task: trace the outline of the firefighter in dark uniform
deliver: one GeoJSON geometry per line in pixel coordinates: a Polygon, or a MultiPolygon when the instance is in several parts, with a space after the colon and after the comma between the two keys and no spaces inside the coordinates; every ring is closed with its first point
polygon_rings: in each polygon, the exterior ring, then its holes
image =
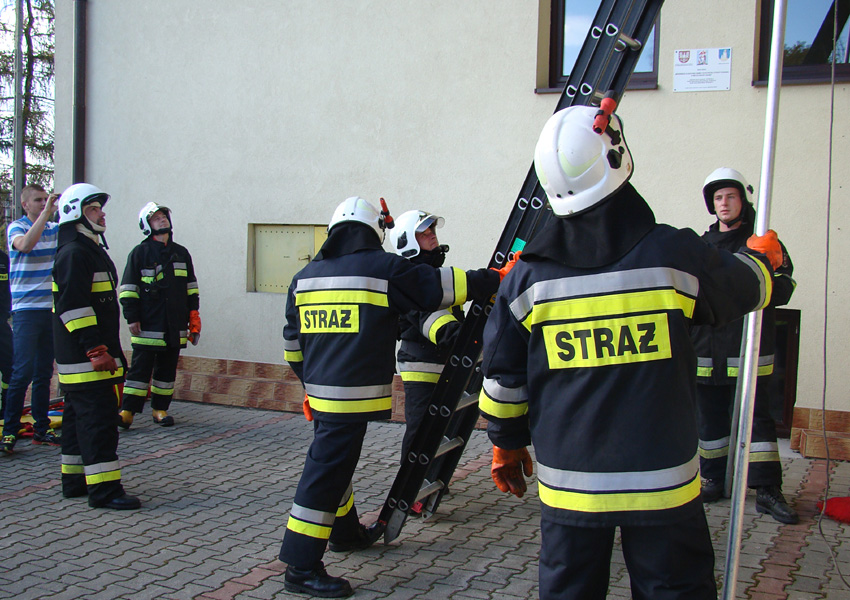
{"type": "Polygon", "coordinates": [[[132,424],[134,415],[141,412],[150,391],[153,422],[162,426],[174,425],[174,418],[167,413],[172,399],[180,350],[187,347],[187,342],[198,343],[201,327],[198,287],[191,256],[185,247],[173,241],[170,209],[150,201],[139,212],[139,226],[146,238],[129,253],[119,291],[119,299],[130,330],[133,354],[124,389],[119,425],[126,430],[132,424]]]}
{"type": "MultiPolygon", "coordinates": [[[[692,337],[697,354],[697,398],[700,440],[700,460],[703,502],[713,502],[722,496],[730,442],[731,418],[742,345],[743,318],[719,327],[699,326],[693,328],[692,337]]],[[[773,371],[775,347],[775,307],[787,304],[796,286],[792,277],[793,265],[786,249],[782,244],[783,263],[774,272],[772,297],[763,314],[748,475],[748,486],[756,489],[756,508],[758,512],[771,514],[776,520],[785,523],[798,523],[799,516],[788,504],[781,491],[782,475],[775,422],[770,413],[769,378],[773,371]]],[[[707,209],[718,220],[701,236],[709,245],[735,252],[746,245],[746,241],[754,232],[756,214],[749,197],[753,190],[741,173],[734,169],[721,166],[708,176],[702,189],[707,209]]]]}
{"type": "Polygon", "coordinates": [[[65,393],[62,445],[62,494],[68,498],[88,495],[89,506],[126,510],[140,508],[140,499],[126,494],[121,484],[121,473],[117,455],[118,435],[116,423],[116,407],[120,397],[118,389],[123,382],[126,362],[120,344],[116,269],[101,243],[106,228],[104,206],[110,196],[92,185],[81,183],[70,186],[59,198],[59,227],[58,248],[53,269],[54,343],[60,385],[65,393]]]}
{"type": "Polygon", "coordinates": [[[11,375],[13,362],[13,335],[9,322],[11,310],[11,294],[9,276],[9,268],[10,262],[8,254],[0,249],[0,375],[0,417],[5,416],[5,403],[11,375]]]}
{"type": "MultiPolygon", "coordinates": [[[[425,415],[429,401],[464,319],[463,309],[458,305],[435,311],[418,311],[405,314],[400,317],[399,338],[401,342],[397,355],[398,370],[403,382],[405,394],[404,410],[406,427],[402,443],[401,461],[404,462],[418,427],[425,415]]],[[[426,264],[438,268],[442,266],[449,246],[439,244],[435,230],[443,226],[444,218],[419,210],[412,210],[404,213],[395,219],[395,227],[389,231],[390,243],[396,253],[416,264],[426,264]]],[[[414,513],[418,512],[416,503],[413,508],[414,513]]]]}
{"type": "Polygon", "coordinates": [[[346,579],[328,575],[321,561],[326,547],[338,552],[369,547],[384,532],[382,523],[366,527],[358,522],[351,483],[369,421],[388,419],[391,415],[391,390],[395,367],[395,349],[399,315],[416,310],[436,310],[492,294],[498,285],[499,275],[488,269],[473,271],[417,265],[381,248],[388,214],[379,212],[364,199],[354,196],[339,204],[328,226],[329,236],[316,257],[294,276],[288,292],[284,333],[285,358],[306,389],[305,415],[313,419],[314,435],[295,496],[279,556],[286,564],[285,589],[322,597],[346,597],[354,592],[346,579]]]}
{"type": "MultiPolygon", "coordinates": [[[[689,336],[690,323],[723,324],[765,304],[770,297],[771,269],[764,255],[719,251],[704,244],[694,232],[657,223],[648,204],[629,182],[633,164],[616,115],[598,136],[592,128],[597,109],[579,105],[559,111],[546,123],[535,150],[535,168],[555,216],[526,246],[521,258],[502,284],[485,329],[482,369],[485,378],[479,402],[494,449],[491,473],[499,489],[522,497],[533,468],[527,445],[533,443],[537,459],[542,535],[539,572],[540,599],[605,599],[616,526],[620,527],[623,551],[629,571],[632,596],[637,600],[699,600],[716,598],[713,550],[700,494],[695,394],[696,358],[689,336]]],[[[779,252],[767,235],[752,244],[779,252]]]]}

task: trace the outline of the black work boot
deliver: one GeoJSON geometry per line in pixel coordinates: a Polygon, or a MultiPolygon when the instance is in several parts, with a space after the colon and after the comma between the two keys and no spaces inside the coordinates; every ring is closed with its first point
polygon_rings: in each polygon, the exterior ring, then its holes
{"type": "Polygon", "coordinates": [[[373,545],[384,533],[386,525],[377,521],[368,527],[358,523],[357,533],[353,539],[340,542],[330,541],[328,548],[334,552],[346,552],[365,549],[373,545]]]}
{"type": "Polygon", "coordinates": [[[799,522],[799,517],[796,511],[788,505],[786,500],[783,495],[779,486],[760,486],[756,488],[756,506],[757,512],[770,515],[779,522],[787,524],[795,524],[799,522]]]}
{"type": "Polygon", "coordinates": [[[317,566],[311,569],[299,569],[290,565],[286,568],[284,580],[285,590],[292,592],[301,593],[316,597],[335,598],[351,596],[354,592],[348,581],[343,578],[330,576],[326,571],[322,562],[319,562],[317,566]]]}
{"type": "Polygon", "coordinates": [[[702,479],[701,493],[702,501],[705,504],[715,502],[723,495],[724,487],[724,481],[721,479],[702,479]]]}

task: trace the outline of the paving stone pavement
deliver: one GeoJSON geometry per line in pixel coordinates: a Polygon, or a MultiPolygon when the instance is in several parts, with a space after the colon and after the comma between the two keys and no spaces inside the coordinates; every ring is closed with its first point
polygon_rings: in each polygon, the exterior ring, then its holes
{"type": "MultiPolygon", "coordinates": [[[[284,591],[283,566],[276,558],[312,428],[300,415],[175,401],[170,412],[178,422],[172,428],[154,426],[148,413],[138,416],[131,431],[121,433],[119,451],[125,488],[142,499],[142,510],[122,512],[88,508],[86,500],[61,498],[58,449],[19,442],[14,456],[0,456],[0,520],[0,599],[254,600],[276,598],[305,598],[284,591]]],[[[490,446],[484,432],[475,432],[437,514],[428,520],[410,519],[394,543],[347,554],[326,553],[325,562],[331,574],[349,577],[359,599],[485,599],[508,600],[537,598],[538,502],[534,484],[523,500],[497,492],[489,477],[490,446]]],[[[784,452],[784,490],[803,518],[799,525],[783,525],[755,512],[752,495],[748,497],[736,597],[754,600],[850,600],[850,588],[842,582],[835,565],[850,580],[850,527],[825,518],[818,524],[816,503],[826,484],[826,463],[784,452]]],[[[362,521],[375,519],[397,470],[397,454],[403,432],[401,423],[372,423],[353,485],[362,521]]],[[[715,547],[717,580],[721,585],[726,552],[729,500],[723,500],[707,507],[715,547]]],[[[628,574],[617,544],[611,571],[609,598],[630,598],[628,574]]],[[[850,494],[850,463],[833,463],[830,484],[832,496],[850,494]]]]}

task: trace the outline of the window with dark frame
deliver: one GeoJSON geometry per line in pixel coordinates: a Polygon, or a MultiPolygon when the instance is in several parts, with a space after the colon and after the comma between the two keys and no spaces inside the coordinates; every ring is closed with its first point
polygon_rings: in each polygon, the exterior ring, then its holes
{"type": "MultiPolygon", "coordinates": [[[[835,74],[838,81],[850,81],[850,44],[848,40],[850,9],[850,0],[788,0],[786,7],[786,21],[784,43],[783,83],[821,83],[830,81],[833,57],[835,60],[835,74]],[[836,10],[838,35],[837,40],[833,45],[836,10]]],[[[761,0],[761,13],[757,83],[765,83],[768,78],[774,6],[774,0],[761,0]]]]}
{"type": "MultiPolygon", "coordinates": [[[[566,83],[579,52],[588,34],[595,15],[602,0],[552,0],[551,30],[550,37],[550,63],[549,86],[554,89],[562,89],[566,83]]],[[[636,68],[629,82],[628,89],[653,89],[657,87],[658,71],[658,59],[655,42],[658,23],[657,21],[645,43],[636,68]]]]}

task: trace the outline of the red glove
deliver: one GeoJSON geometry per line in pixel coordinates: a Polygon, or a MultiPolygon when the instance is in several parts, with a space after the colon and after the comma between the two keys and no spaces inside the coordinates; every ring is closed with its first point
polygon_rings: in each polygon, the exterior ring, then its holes
{"type": "Polygon", "coordinates": [[[515,253],[512,259],[505,264],[502,268],[498,269],[493,268],[491,269],[499,273],[500,278],[500,282],[507,275],[516,263],[523,251],[520,251],[515,253]]]}
{"type": "Polygon", "coordinates": [[[85,353],[91,362],[95,371],[108,371],[112,374],[114,374],[118,368],[118,366],[114,358],[108,353],[108,349],[106,345],[99,345],[85,353]]]}
{"type": "Polygon", "coordinates": [[[201,330],[201,321],[199,313],[196,309],[189,312],[189,340],[193,345],[197,345],[198,343],[201,330]]]}
{"type": "Polygon", "coordinates": [[[532,460],[526,447],[514,450],[508,450],[493,446],[493,456],[491,470],[491,477],[501,492],[509,492],[521,499],[527,488],[523,473],[529,477],[533,474],[532,460]]]}
{"type": "Polygon", "coordinates": [[[304,400],[302,406],[303,413],[307,421],[309,422],[313,421],[313,416],[311,408],[309,402],[308,396],[305,392],[304,400]]]}
{"type": "Polygon", "coordinates": [[[751,249],[764,254],[768,259],[771,265],[774,270],[781,266],[784,260],[782,248],[775,230],[769,230],[762,236],[752,235],[747,242],[747,246],[751,249]]]}

